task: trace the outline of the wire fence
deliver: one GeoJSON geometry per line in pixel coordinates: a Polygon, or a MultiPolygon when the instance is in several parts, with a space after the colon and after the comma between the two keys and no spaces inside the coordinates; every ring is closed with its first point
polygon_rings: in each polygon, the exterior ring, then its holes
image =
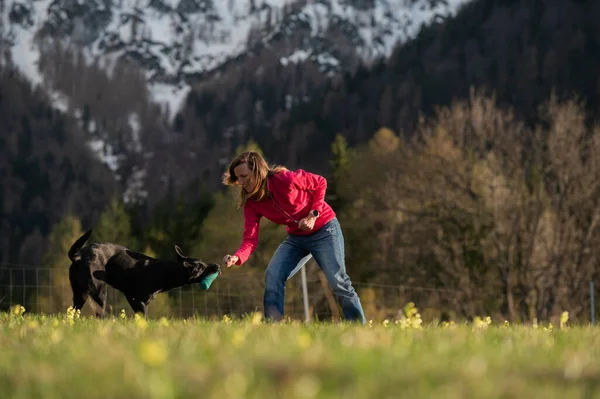
{"type": "MultiPolygon", "coordinates": [[[[227,270],[215,280],[208,291],[204,291],[197,285],[184,286],[158,295],[149,305],[149,318],[172,317],[182,318],[194,316],[210,319],[220,319],[226,315],[233,318],[241,317],[254,312],[263,312],[264,270],[233,268],[227,270]]],[[[399,317],[403,307],[409,302],[414,302],[420,309],[424,319],[437,319],[445,317],[439,309],[444,309],[457,315],[467,306],[473,308],[482,307],[486,297],[483,293],[473,293],[465,299],[464,292],[446,289],[353,281],[353,286],[359,294],[367,318],[373,320],[394,319],[399,317]]],[[[17,304],[23,305],[28,312],[52,314],[65,312],[72,303],[72,293],[68,276],[68,268],[59,271],[40,266],[6,264],[0,265],[0,310],[6,310],[17,304]]],[[[341,319],[341,312],[324,276],[313,261],[307,264],[307,286],[309,313],[312,320],[341,319]]],[[[301,278],[299,273],[286,282],[285,303],[285,314],[292,319],[304,320],[305,316],[301,278]]],[[[106,310],[109,314],[118,315],[123,311],[130,316],[133,312],[122,293],[109,286],[107,292],[106,310]]],[[[90,298],[81,313],[89,315],[95,314],[90,298]]]]}

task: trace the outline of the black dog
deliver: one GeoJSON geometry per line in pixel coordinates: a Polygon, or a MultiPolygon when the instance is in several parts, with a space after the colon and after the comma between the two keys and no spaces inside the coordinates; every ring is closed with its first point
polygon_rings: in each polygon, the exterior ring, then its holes
{"type": "Polygon", "coordinates": [[[207,278],[210,282],[221,272],[219,264],[207,264],[199,260],[184,256],[179,247],[175,246],[177,260],[166,260],[156,259],[112,243],[95,243],[82,247],[93,232],[91,228],[74,243],[68,252],[68,256],[72,262],[69,271],[69,275],[73,296],[73,307],[80,310],[90,296],[98,305],[103,312],[96,311],[97,316],[105,316],[107,288],[106,283],[123,293],[135,313],[143,313],[146,318],[148,303],[161,292],[165,292],[189,284],[200,283],[207,278]]]}

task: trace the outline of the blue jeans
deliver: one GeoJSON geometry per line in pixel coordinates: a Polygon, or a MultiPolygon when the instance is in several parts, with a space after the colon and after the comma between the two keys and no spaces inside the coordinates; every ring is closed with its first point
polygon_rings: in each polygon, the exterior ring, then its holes
{"type": "Polygon", "coordinates": [[[338,219],[334,218],[318,230],[308,236],[289,235],[280,245],[275,252],[266,270],[265,277],[264,310],[266,320],[280,321],[284,314],[284,298],[286,281],[294,275],[313,257],[325,274],[333,293],[341,307],[346,320],[359,322],[365,325],[366,321],[360,300],[352,285],[350,278],[346,273],[343,235],[338,219]]]}

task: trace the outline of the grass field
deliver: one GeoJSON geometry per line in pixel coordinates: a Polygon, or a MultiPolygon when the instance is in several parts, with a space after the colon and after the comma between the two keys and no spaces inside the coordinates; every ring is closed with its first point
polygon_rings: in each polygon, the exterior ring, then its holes
{"type": "Polygon", "coordinates": [[[149,320],[117,317],[106,320],[79,317],[72,311],[56,316],[29,315],[17,307],[9,313],[0,313],[0,397],[13,399],[50,398],[330,398],[571,398],[600,397],[600,329],[596,327],[573,327],[563,320],[560,326],[526,326],[495,325],[481,318],[470,324],[422,326],[415,310],[402,320],[364,326],[354,326],[342,323],[305,325],[295,322],[264,324],[258,314],[239,320],[204,321],[199,319],[175,320],[149,320]]]}

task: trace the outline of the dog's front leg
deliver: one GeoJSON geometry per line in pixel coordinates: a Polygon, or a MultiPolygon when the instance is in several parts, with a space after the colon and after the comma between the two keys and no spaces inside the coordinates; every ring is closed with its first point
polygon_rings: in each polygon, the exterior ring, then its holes
{"type": "Polygon", "coordinates": [[[139,299],[132,296],[126,296],[126,298],[128,302],[132,308],[135,314],[136,313],[142,313],[147,320],[147,304],[143,301],[139,299]]]}

